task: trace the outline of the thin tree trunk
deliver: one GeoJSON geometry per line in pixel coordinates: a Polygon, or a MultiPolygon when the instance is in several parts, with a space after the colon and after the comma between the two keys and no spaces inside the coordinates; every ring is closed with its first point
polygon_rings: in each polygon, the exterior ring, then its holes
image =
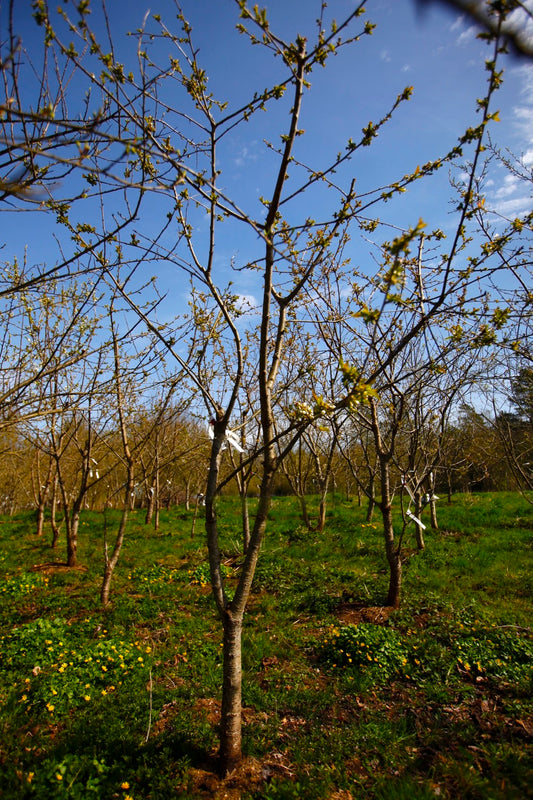
{"type": "Polygon", "coordinates": [[[52,538],[51,547],[55,548],[59,539],[60,527],[57,522],[58,489],[58,476],[56,472],[54,479],[52,488],[51,509],[51,518],[52,538]]]}
{"type": "Polygon", "coordinates": [[[299,492],[298,496],[300,504],[302,520],[307,529],[310,530],[312,529],[312,524],[309,516],[305,494],[299,492]]]}
{"type": "Polygon", "coordinates": [[[109,558],[107,536],[104,542],[104,570],[100,596],[101,602],[104,607],[108,605],[111,581],[114,570],[118,562],[126,530],[130,507],[130,499],[134,489],[134,474],[135,468],[134,459],[129,446],[124,410],[120,368],[120,354],[114,326],[113,313],[111,309],[110,317],[113,339],[114,362],[115,368],[115,387],[117,403],[117,407],[124,457],[127,464],[127,475],[124,490],[123,508],[117,535],[111,556],[109,558]]]}
{"type": "MultiPolygon", "coordinates": [[[[415,532],[417,548],[419,551],[423,551],[425,547],[424,535],[422,526],[415,522],[415,532]]],[[[422,500],[420,492],[416,490],[415,495],[415,516],[419,519],[421,518],[422,510],[422,500]]]]}
{"type": "Polygon", "coordinates": [[[75,567],[77,563],[78,530],[79,530],[80,513],[79,509],[74,509],[69,518],[68,510],[65,509],[67,540],[67,566],[71,567],[75,567]]]}
{"type": "Polygon", "coordinates": [[[40,500],[36,510],[36,535],[40,538],[43,534],[44,530],[45,508],[45,499],[40,500]]]}
{"type": "Polygon", "coordinates": [[[448,505],[450,505],[452,500],[452,481],[451,470],[447,470],[447,499],[448,505]]]}
{"type": "Polygon", "coordinates": [[[52,473],[52,461],[50,458],[46,477],[42,486],[40,483],[40,475],[39,460],[38,458],[37,471],[37,477],[38,489],[37,494],[38,500],[36,512],[36,536],[43,536],[45,516],[45,509],[47,500],[53,480],[52,473]]]}
{"type": "Polygon", "coordinates": [[[111,582],[114,570],[118,562],[126,531],[129,512],[129,499],[133,482],[133,475],[131,471],[125,493],[124,504],[118,530],[117,535],[111,556],[108,555],[108,549],[107,536],[104,542],[104,569],[100,595],[101,604],[105,607],[108,605],[109,601],[111,582]]]}
{"type": "Polygon", "coordinates": [[[318,519],[317,524],[315,529],[318,533],[322,533],[324,530],[326,522],[327,502],[327,488],[326,488],[320,499],[319,508],[318,519]]]}
{"type": "Polygon", "coordinates": [[[160,484],[159,465],[157,462],[154,490],[154,529],[156,532],[159,528],[160,516],[160,484]]]}
{"type": "Polygon", "coordinates": [[[224,774],[231,772],[239,763],[242,757],[242,614],[234,614],[228,609],[223,620],[223,659],[224,663],[223,676],[221,719],[220,754],[221,767],[224,774]]]}
{"type": "Polygon", "coordinates": [[[193,539],[195,534],[196,520],[197,520],[198,510],[200,502],[200,498],[198,494],[197,496],[194,511],[192,524],[191,531],[191,539],[193,539]]]}
{"type": "Polygon", "coordinates": [[[400,554],[395,550],[393,550],[388,559],[390,572],[389,585],[386,604],[394,608],[399,608],[401,596],[402,578],[402,568],[400,554]]]}
{"type": "Polygon", "coordinates": [[[368,502],[366,516],[366,522],[368,523],[372,522],[374,514],[376,504],[375,493],[375,476],[371,475],[369,483],[367,492],[368,502]]]}
{"type": "Polygon", "coordinates": [[[386,556],[389,566],[389,584],[386,604],[395,608],[399,608],[402,581],[401,540],[397,544],[395,540],[392,513],[392,502],[390,472],[390,463],[392,448],[387,450],[383,445],[376,403],[371,400],[370,404],[372,423],[372,429],[378,455],[381,485],[381,501],[379,505],[382,516],[383,524],[386,556]]]}
{"type": "Polygon", "coordinates": [[[250,540],[250,523],[248,501],[246,490],[245,488],[241,493],[241,509],[243,532],[243,554],[246,554],[250,540]]]}
{"type": "Polygon", "coordinates": [[[432,496],[429,503],[430,507],[430,525],[433,530],[438,530],[437,508],[436,504],[436,500],[432,496]]]}
{"type": "Polygon", "coordinates": [[[152,484],[148,490],[148,500],[146,513],[145,518],[145,525],[150,525],[152,521],[153,517],[154,508],[155,502],[155,486],[153,481],[152,484]]]}

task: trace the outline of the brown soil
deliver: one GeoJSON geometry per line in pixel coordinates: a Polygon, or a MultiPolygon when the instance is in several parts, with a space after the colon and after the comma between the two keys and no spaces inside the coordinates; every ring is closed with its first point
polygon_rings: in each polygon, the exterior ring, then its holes
{"type": "Polygon", "coordinates": [[[396,610],[392,607],[386,606],[370,607],[357,604],[347,603],[340,604],[336,611],[336,615],[343,624],[357,624],[363,622],[367,623],[380,624],[386,623],[391,615],[396,610]]]}
{"type": "Polygon", "coordinates": [[[31,571],[47,574],[52,574],[75,571],[82,572],[87,572],[87,567],[83,565],[78,565],[71,567],[64,563],[58,562],[48,562],[46,563],[32,566],[31,571]]]}
{"type": "MultiPolygon", "coordinates": [[[[248,793],[264,786],[275,778],[291,778],[294,773],[285,755],[275,751],[261,759],[246,757],[226,778],[219,775],[216,753],[208,755],[202,764],[189,768],[187,790],[199,798],[210,798],[214,800],[239,800],[244,792],[248,793]]],[[[194,705],[194,713],[203,716],[210,725],[217,726],[220,721],[220,702],[213,698],[201,698],[194,705]]],[[[161,735],[172,723],[172,718],[177,707],[177,702],[172,702],[164,706],[152,730],[152,735],[161,735]]],[[[250,708],[243,708],[243,725],[249,723],[257,718],[257,712],[250,708]]]]}

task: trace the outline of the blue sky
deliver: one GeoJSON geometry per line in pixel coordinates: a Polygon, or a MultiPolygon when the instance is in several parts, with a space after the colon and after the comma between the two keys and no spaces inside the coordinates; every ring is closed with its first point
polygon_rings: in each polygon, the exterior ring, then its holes
{"type": "MultiPolygon", "coordinates": [[[[376,31],[333,57],[325,70],[316,68],[310,77],[312,86],[305,99],[301,123],[306,132],[298,141],[297,156],[319,170],[351,137],[357,140],[365,124],[379,119],[406,85],[415,87],[411,101],[402,105],[373,145],[358,152],[340,178],[356,177],[359,193],[398,179],[419,165],[448,151],[467,126],[476,124],[475,100],[484,94],[487,76],[482,64],[491,55],[486,45],[475,38],[476,31],[467,20],[434,2],[422,11],[412,0],[368,0],[366,18],[376,24],[376,31]]],[[[234,30],[238,17],[234,0],[184,0],[181,7],[192,25],[199,61],[210,77],[209,86],[215,96],[235,107],[250,99],[252,92],[273,85],[283,73],[280,60],[274,60],[259,47],[253,47],[234,30]]],[[[259,195],[269,196],[277,159],[265,148],[264,139],[278,142],[288,119],[289,101],[287,97],[266,113],[255,115],[250,122],[234,131],[221,148],[222,185],[252,214],[260,215],[259,195]]],[[[533,168],[533,63],[505,58],[505,79],[492,110],[500,109],[500,121],[491,128],[494,142],[522,157],[526,167],[533,168]]],[[[16,212],[4,207],[0,240],[5,244],[0,257],[4,261],[22,259],[26,250],[28,261],[52,264],[59,257],[54,235],[64,238],[51,217],[41,212],[16,212]]],[[[454,225],[449,203],[451,193],[446,169],[432,178],[418,183],[404,195],[378,211],[381,219],[399,227],[414,224],[422,216],[430,228],[439,227],[445,231],[454,225]]],[[[284,38],[294,38],[297,32],[312,37],[321,3],[312,0],[272,0],[266,4],[272,29],[284,38]]],[[[488,203],[511,218],[531,207],[530,188],[500,167],[495,167],[488,185],[488,203]]],[[[119,57],[127,61],[134,52],[135,42],[122,34],[140,25],[149,5],[142,0],[109,2],[111,29],[119,57]]],[[[221,269],[233,259],[244,264],[254,254],[254,240],[229,225],[221,233],[217,258],[221,269]]],[[[171,293],[172,303],[165,306],[164,315],[174,313],[187,296],[187,283],[174,268],[162,263],[149,268],[158,274],[163,290],[171,293]]],[[[38,37],[26,3],[19,3],[17,26],[30,53],[39,51],[38,37]]],[[[354,6],[353,0],[330,0],[326,19],[343,19],[354,6]]],[[[143,233],[155,229],[161,209],[158,204],[148,207],[137,228],[143,233]]],[[[150,3],[151,13],[159,13],[171,25],[176,13],[171,2],[150,3]]],[[[310,208],[295,205],[295,213],[321,214],[323,195],[306,200],[310,208]]],[[[350,253],[355,260],[369,257],[354,239],[350,253]]],[[[199,242],[205,230],[205,220],[195,215],[195,227],[199,242]]],[[[253,296],[252,278],[244,279],[239,292],[253,296]]],[[[162,62],[169,57],[168,44],[163,43],[159,52],[162,62]]],[[[4,39],[6,7],[2,6],[2,35],[4,39]]],[[[350,31],[358,32],[363,25],[357,20],[350,31]]]]}

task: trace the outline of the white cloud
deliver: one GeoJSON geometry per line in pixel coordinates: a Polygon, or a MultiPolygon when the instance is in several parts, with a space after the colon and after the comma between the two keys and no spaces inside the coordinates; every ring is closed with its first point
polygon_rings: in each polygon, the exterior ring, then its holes
{"type": "Polygon", "coordinates": [[[464,25],[464,19],[465,19],[464,15],[459,15],[455,20],[450,27],[450,31],[454,32],[461,29],[464,25]]]}
{"type": "Polygon", "coordinates": [[[457,38],[456,43],[457,45],[462,46],[469,44],[475,39],[480,29],[475,26],[470,26],[462,31],[457,38]]]}
{"type": "Polygon", "coordinates": [[[493,195],[497,198],[501,198],[508,197],[516,193],[522,183],[517,176],[511,174],[507,174],[504,178],[503,184],[502,184],[493,195]]]}
{"type": "Polygon", "coordinates": [[[520,133],[530,141],[533,141],[533,105],[529,106],[516,106],[513,110],[516,125],[520,133]]]}
{"type": "Polygon", "coordinates": [[[524,96],[531,98],[531,94],[533,91],[533,68],[531,65],[527,65],[523,64],[525,65],[520,66],[516,71],[522,83],[522,87],[521,92],[524,96]]]}
{"type": "Polygon", "coordinates": [[[512,110],[514,126],[516,132],[521,140],[521,149],[530,151],[533,140],[533,66],[529,65],[524,65],[513,71],[513,74],[517,76],[520,83],[518,102],[514,106],[512,110]]]}
{"type": "Polygon", "coordinates": [[[253,295],[245,294],[239,294],[238,299],[236,305],[238,309],[241,313],[246,314],[257,312],[258,307],[258,303],[256,299],[253,295]]]}
{"type": "MultiPolygon", "coordinates": [[[[504,217],[511,218],[526,214],[531,210],[531,197],[527,194],[528,190],[528,184],[517,175],[508,172],[502,173],[501,171],[495,176],[497,181],[498,174],[504,176],[500,183],[493,182],[490,190],[487,194],[488,204],[495,212],[504,217]]],[[[531,155],[533,158],[533,150],[531,155]]]]}
{"type": "Polygon", "coordinates": [[[510,15],[506,27],[516,33],[518,40],[524,45],[530,49],[533,45],[533,20],[531,16],[533,12],[533,2],[526,0],[523,4],[525,8],[518,8],[510,15]]]}
{"type": "Polygon", "coordinates": [[[513,217],[523,215],[529,212],[531,208],[531,198],[527,196],[520,196],[500,202],[496,202],[494,205],[494,210],[501,215],[505,217],[513,217]]]}
{"type": "Polygon", "coordinates": [[[233,158],[234,165],[239,168],[243,168],[252,161],[256,161],[258,157],[258,148],[259,144],[256,140],[252,140],[249,145],[244,144],[233,158]]]}

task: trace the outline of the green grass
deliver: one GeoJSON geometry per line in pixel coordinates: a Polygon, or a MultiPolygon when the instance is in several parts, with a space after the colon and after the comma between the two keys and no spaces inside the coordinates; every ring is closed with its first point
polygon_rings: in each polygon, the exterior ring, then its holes
{"type": "MultiPolygon", "coordinates": [[[[63,550],[51,551],[49,533],[37,540],[30,513],[0,520],[0,798],[96,798],[241,797],[248,800],[275,798],[391,798],[523,798],[531,795],[531,620],[533,508],[516,494],[455,496],[451,505],[439,504],[440,531],[427,531],[425,552],[417,554],[411,538],[405,544],[403,605],[396,613],[379,613],[388,583],[378,516],[368,525],[364,510],[337,497],[331,506],[325,533],[309,533],[302,527],[296,500],[276,497],[246,619],[243,644],[244,766],[223,783],[214,773],[221,680],[221,632],[206,578],[208,573],[201,522],[191,539],[192,515],[181,508],[161,512],[161,530],[144,527],[144,511],[134,512],[113,582],[111,607],[104,612],[98,604],[104,530],[102,514],[85,512],[80,532],[79,569],[62,568],[63,550]]],[[[223,497],[218,512],[226,530],[221,544],[230,584],[241,560],[239,502],[223,497]]],[[[109,516],[111,532],[119,517],[109,516]]]]}

